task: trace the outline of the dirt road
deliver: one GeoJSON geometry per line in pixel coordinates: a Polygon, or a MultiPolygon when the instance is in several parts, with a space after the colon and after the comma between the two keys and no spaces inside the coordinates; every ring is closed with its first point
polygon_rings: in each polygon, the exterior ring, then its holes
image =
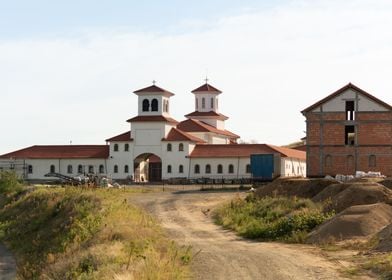
{"type": "Polygon", "coordinates": [[[186,193],[145,193],[132,197],[131,201],[143,207],[159,219],[171,238],[183,245],[191,245],[196,252],[200,250],[193,262],[192,267],[195,279],[286,279],[343,279],[336,270],[340,264],[329,262],[321,256],[318,249],[309,246],[274,243],[264,243],[245,240],[228,231],[224,230],[213,223],[210,215],[214,206],[226,200],[229,200],[240,194],[233,192],[190,192],[186,193]]]}

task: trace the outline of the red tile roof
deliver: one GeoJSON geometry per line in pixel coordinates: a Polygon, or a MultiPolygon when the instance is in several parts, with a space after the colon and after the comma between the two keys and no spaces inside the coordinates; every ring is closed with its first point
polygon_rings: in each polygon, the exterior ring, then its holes
{"type": "Polygon", "coordinates": [[[167,138],[162,139],[162,141],[189,141],[199,143],[205,143],[205,141],[199,138],[187,133],[180,130],[176,128],[172,128],[166,137],[167,138]]]}
{"type": "Polygon", "coordinates": [[[161,115],[157,116],[136,116],[126,121],[129,122],[167,122],[176,124],[179,123],[175,120],[169,117],[165,117],[161,115]]]}
{"type": "Polygon", "coordinates": [[[221,145],[213,144],[206,144],[202,145],[196,145],[195,149],[192,152],[189,157],[194,158],[208,158],[213,157],[217,158],[222,157],[249,157],[253,154],[263,154],[280,153],[282,157],[289,157],[298,158],[304,160],[306,159],[306,153],[304,152],[291,149],[287,148],[283,148],[271,145],[265,144],[225,144],[219,144],[221,145]]]}
{"type": "Polygon", "coordinates": [[[11,158],[18,159],[71,159],[94,158],[109,158],[109,145],[54,145],[46,146],[36,145],[9,153],[0,156],[0,158],[7,159],[11,158]]]}
{"type": "Polygon", "coordinates": [[[189,119],[178,123],[177,128],[185,132],[210,132],[215,133],[221,135],[227,136],[231,138],[239,138],[239,136],[229,131],[225,130],[220,130],[216,128],[201,121],[193,119],[189,119]]]}
{"type": "Polygon", "coordinates": [[[186,115],[184,116],[188,118],[191,117],[212,117],[223,120],[227,120],[229,118],[223,114],[217,113],[213,111],[205,112],[195,111],[186,115]]]}
{"type": "Polygon", "coordinates": [[[326,102],[334,98],[349,89],[351,89],[357,92],[382,105],[390,110],[392,110],[392,106],[379,99],[363,90],[356,86],[350,83],[317,102],[312,105],[301,111],[302,113],[303,114],[312,110],[316,108],[326,102]]]}
{"type": "Polygon", "coordinates": [[[134,139],[131,139],[131,131],[128,131],[124,133],[118,135],[105,140],[107,142],[124,141],[131,141],[134,139]]]}
{"type": "Polygon", "coordinates": [[[140,93],[150,93],[157,92],[166,93],[170,95],[174,95],[174,94],[166,90],[155,85],[151,85],[153,86],[146,87],[135,91],[133,92],[137,94],[140,93]]]}
{"type": "Polygon", "coordinates": [[[223,92],[218,89],[212,86],[207,83],[193,90],[192,93],[204,92],[208,92],[212,93],[213,92],[217,93],[221,93],[223,92]]]}

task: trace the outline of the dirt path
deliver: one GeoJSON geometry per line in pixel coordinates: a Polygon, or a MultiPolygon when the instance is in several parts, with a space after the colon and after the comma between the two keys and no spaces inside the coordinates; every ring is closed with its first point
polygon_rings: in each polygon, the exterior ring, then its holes
{"type": "Polygon", "coordinates": [[[321,256],[318,249],[309,246],[274,243],[265,243],[249,241],[240,238],[231,232],[224,230],[212,222],[210,215],[211,209],[219,203],[234,198],[237,194],[233,192],[190,192],[188,193],[145,193],[132,197],[131,201],[143,207],[159,219],[171,238],[183,245],[191,245],[196,252],[200,250],[193,262],[193,270],[195,279],[268,279],[274,280],[285,279],[343,279],[336,270],[340,264],[329,262],[321,256]]]}
{"type": "Polygon", "coordinates": [[[4,246],[0,244],[0,280],[8,280],[15,279],[16,277],[16,264],[14,259],[12,255],[4,246]]]}

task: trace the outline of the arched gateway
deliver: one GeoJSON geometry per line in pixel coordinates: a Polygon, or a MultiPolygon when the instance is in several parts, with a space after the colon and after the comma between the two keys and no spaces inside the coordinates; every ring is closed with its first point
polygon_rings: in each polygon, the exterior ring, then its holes
{"type": "Polygon", "coordinates": [[[134,178],[135,182],[158,182],[162,180],[162,163],[161,158],[154,154],[150,153],[144,153],[137,156],[134,160],[134,178]]]}

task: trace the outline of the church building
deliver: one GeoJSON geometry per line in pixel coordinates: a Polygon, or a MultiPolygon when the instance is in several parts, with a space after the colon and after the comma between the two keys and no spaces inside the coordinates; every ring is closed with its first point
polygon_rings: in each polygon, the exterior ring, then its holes
{"type": "Polygon", "coordinates": [[[46,146],[36,145],[0,156],[0,169],[12,169],[16,171],[27,180],[39,180],[48,179],[44,174],[51,173],[58,173],[70,176],[75,176],[86,173],[107,176],[115,180],[131,180],[137,182],[149,182],[180,178],[192,179],[203,178],[220,178],[224,179],[247,178],[252,177],[250,155],[271,154],[275,159],[274,176],[306,176],[306,152],[265,144],[237,144],[238,135],[225,129],[225,122],[229,118],[219,112],[219,97],[223,92],[206,82],[192,91],[194,98],[194,111],[186,115],[186,119],[180,122],[170,116],[172,92],[159,87],[154,83],[150,86],[134,91],[138,98],[138,115],[127,120],[130,125],[130,130],[110,138],[106,139],[106,145],[56,145],[46,146]]]}

